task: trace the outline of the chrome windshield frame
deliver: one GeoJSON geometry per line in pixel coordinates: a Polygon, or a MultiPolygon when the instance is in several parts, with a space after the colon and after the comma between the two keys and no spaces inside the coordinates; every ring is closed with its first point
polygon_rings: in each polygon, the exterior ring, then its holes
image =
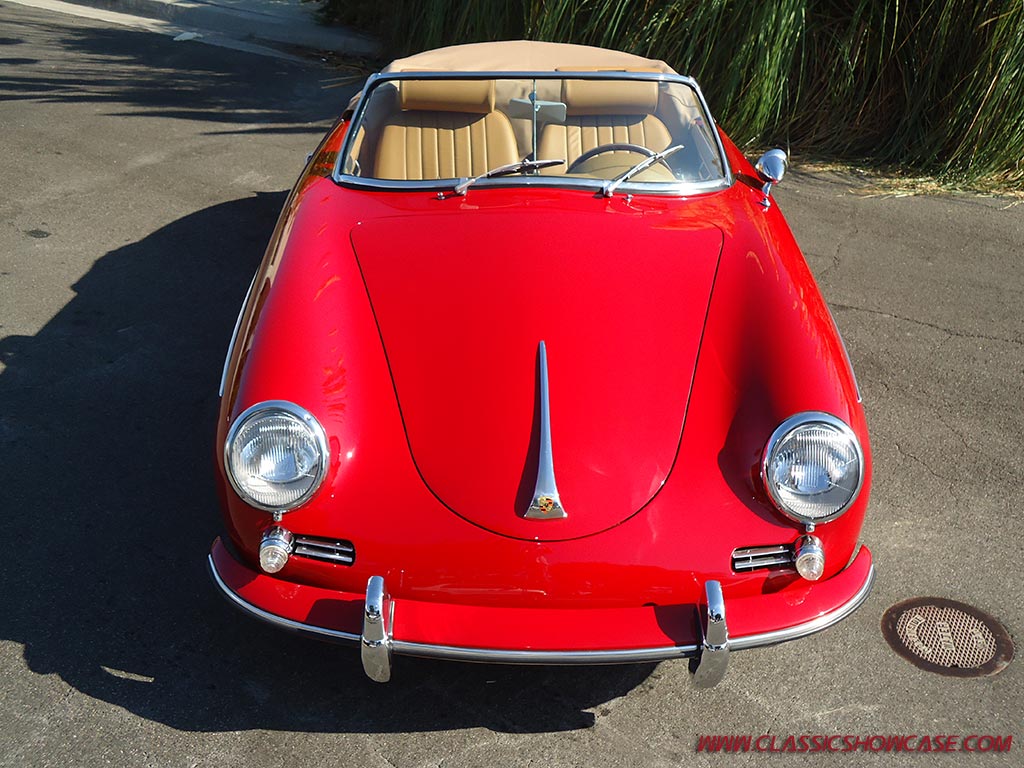
{"type": "MultiPolygon", "coordinates": [[[[466,80],[563,79],[652,81],[678,83],[688,87],[694,92],[708,128],[712,134],[723,172],[721,177],[701,182],[626,182],[619,187],[624,193],[662,195],[680,197],[722,190],[732,186],[734,178],[719,131],[701,89],[693,77],[675,74],[654,72],[608,71],[523,71],[435,71],[383,72],[372,75],[366,80],[351,119],[351,125],[336,159],[331,178],[337,185],[356,188],[397,191],[442,190],[466,179],[462,178],[412,181],[369,178],[343,173],[342,166],[351,149],[373,91],[383,83],[405,80],[437,79],[466,80]]],[[[607,183],[606,179],[568,178],[561,176],[507,176],[481,180],[478,188],[541,186],[547,188],[592,190],[600,192],[607,183]]]]}

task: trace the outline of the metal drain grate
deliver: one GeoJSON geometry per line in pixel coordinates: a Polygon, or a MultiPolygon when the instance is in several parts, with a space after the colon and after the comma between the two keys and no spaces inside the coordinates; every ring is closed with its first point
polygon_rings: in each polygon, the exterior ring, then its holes
{"type": "Polygon", "coordinates": [[[894,605],[882,617],[882,630],[886,641],[896,653],[920,668],[948,676],[973,677],[996,674],[1008,665],[1013,656],[1013,644],[1007,632],[996,619],[969,605],[941,598],[916,598],[894,605]]]}

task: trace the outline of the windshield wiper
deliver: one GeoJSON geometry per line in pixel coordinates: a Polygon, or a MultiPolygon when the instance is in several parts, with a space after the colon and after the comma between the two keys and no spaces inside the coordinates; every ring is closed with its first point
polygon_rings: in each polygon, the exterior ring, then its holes
{"type": "Polygon", "coordinates": [[[454,187],[453,192],[454,196],[463,196],[471,185],[482,179],[492,178],[564,164],[565,159],[554,159],[536,160],[526,159],[519,161],[499,166],[473,178],[467,178],[454,187]]]}
{"type": "Polygon", "coordinates": [[[659,152],[653,154],[645,158],[621,174],[610,180],[606,183],[602,189],[602,197],[611,197],[615,190],[619,185],[638,173],[684,148],[684,144],[679,144],[667,148],[659,152]]]}

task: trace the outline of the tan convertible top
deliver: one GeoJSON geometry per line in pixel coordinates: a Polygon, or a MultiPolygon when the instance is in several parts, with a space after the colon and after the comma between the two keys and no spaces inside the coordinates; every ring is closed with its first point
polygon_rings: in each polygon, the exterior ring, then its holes
{"type": "Polygon", "coordinates": [[[533,41],[503,41],[460,45],[427,51],[394,61],[385,68],[385,73],[407,70],[471,71],[545,71],[604,68],[662,72],[668,74],[676,74],[664,61],[643,58],[632,54],[589,46],[533,41]]]}
{"type": "MultiPolygon", "coordinates": [[[[548,72],[574,70],[613,69],[676,74],[674,70],[661,60],[649,59],[618,51],[583,45],[519,40],[465,44],[430,50],[391,62],[381,72],[420,71],[463,72],[470,71],[491,72],[515,71],[534,72],[548,72]]],[[[360,90],[349,102],[346,112],[351,114],[362,94],[360,90]]]]}

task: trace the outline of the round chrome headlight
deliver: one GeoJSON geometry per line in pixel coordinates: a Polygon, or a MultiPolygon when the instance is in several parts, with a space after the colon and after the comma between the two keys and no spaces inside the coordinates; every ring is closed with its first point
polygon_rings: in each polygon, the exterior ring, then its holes
{"type": "Polygon", "coordinates": [[[779,510],[792,519],[805,524],[824,522],[836,518],[848,509],[860,492],[864,476],[864,456],[860,445],[851,428],[838,418],[822,412],[804,412],[789,418],[777,428],[768,441],[763,458],[762,475],[767,492],[779,510]]]}
{"type": "Polygon", "coordinates": [[[243,500],[254,507],[273,512],[285,512],[300,506],[313,495],[323,480],[328,462],[328,446],[323,428],[311,414],[293,403],[282,401],[267,401],[251,407],[239,415],[229,431],[225,445],[225,468],[232,486],[243,500]]]}

